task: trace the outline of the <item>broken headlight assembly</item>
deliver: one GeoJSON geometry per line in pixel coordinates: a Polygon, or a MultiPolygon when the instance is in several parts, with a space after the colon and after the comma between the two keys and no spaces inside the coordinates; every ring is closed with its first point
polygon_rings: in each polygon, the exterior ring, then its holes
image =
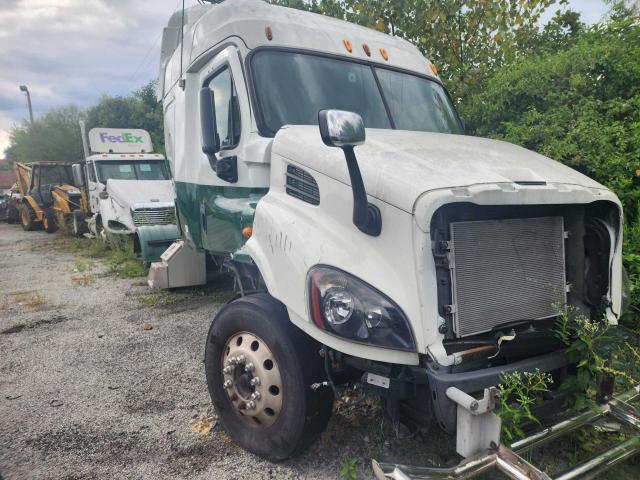
{"type": "Polygon", "coordinates": [[[415,350],[415,344],[408,320],[400,308],[390,299],[380,292],[364,282],[349,274],[334,268],[319,266],[311,269],[308,275],[308,293],[309,311],[314,324],[319,328],[329,333],[356,342],[394,349],[411,351],[415,350]]]}

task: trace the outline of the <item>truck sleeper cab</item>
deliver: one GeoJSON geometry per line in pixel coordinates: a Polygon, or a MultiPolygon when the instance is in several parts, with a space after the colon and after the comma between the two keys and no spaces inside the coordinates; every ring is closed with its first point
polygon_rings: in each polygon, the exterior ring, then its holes
{"type": "MultiPolygon", "coordinates": [[[[498,384],[501,373],[536,369],[553,374],[557,386],[572,369],[553,333],[554,320],[567,305],[597,320],[615,324],[621,312],[622,209],[618,198],[602,185],[550,159],[505,142],[464,136],[462,124],[432,64],[405,41],[337,20],[250,0],[230,0],[216,5],[193,7],[172,17],[163,35],[159,93],[163,103],[167,152],[176,186],[176,208],[183,241],[233,270],[241,296],[216,313],[206,342],[205,365],[208,387],[224,428],[238,444],[268,459],[279,460],[296,454],[320,434],[331,414],[333,380],[357,379],[383,397],[395,418],[420,427],[434,422],[455,434],[461,395],[479,395],[498,384]]],[[[459,452],[468,457],[486,446],[477,446],[459,452]]]]}

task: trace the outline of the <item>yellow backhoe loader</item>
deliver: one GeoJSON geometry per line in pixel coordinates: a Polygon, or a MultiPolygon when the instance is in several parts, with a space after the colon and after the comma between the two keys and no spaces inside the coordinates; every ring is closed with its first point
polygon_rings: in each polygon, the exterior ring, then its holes
{"type": "Polygon", "coordinates": [[[74,186],[71,165],[58,162],[34,162],[28,164],[16,163],[14,166],[22,199],[20,207],[20,218],[24,230],[34,230],[42,227],[47,233],[53,233],[61,227],[66,231],[81,236],[85,224],[84,215],[88,210],[87,196],[83,186],[74,186]]]}

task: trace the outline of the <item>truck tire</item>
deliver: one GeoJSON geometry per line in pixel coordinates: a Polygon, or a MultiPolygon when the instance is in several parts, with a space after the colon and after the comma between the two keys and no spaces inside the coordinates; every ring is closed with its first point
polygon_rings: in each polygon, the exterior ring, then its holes
{"type": "Polygon", "coordinates": [[[58,229],[58,225],[56,220],[55,211],[51,208],[44,210],[43,215],[42,225],[44,229],[47,233],[55,233],[58,229]]]}
{"type": "Polygon", "coordinates": [[[205,370],[209,392],[222,426],[235,442],[244,448],[270,461],[280,461],[298,454],[316,439],[326,427],[333,405],[333,391],[325,385],[319,385],[326,380],[322,359],[319,354],[320,345],[291,323],[284,305],[269,295],[260,293],[239,298],[223,307],[215,317],[209,330],[205,352],[205,370]]]}
{"type": "Polygon", "coordinates": [[[35,212],[29,204],[25,202],[21,204],[20,211],[20,217],[22,226],[24,231],[32,231],[36,229],[38,225],[36,220],[36,216],[35,212]]]}
{"type": "Polygon", "coordinates": [[[14,207],[13,206],[9,206],[7,210],[7,223],[10,224],[14,224],[19,223],[20,215],[19,211],[14,207]]]}
{"type": "Polygon", "coordinates": [[[74,210],[72,213],[72,234],[77,237],[79,237],[86,233],[88,229],[85,221],[85,217],[84,213],[80,210],[74,210]]]}

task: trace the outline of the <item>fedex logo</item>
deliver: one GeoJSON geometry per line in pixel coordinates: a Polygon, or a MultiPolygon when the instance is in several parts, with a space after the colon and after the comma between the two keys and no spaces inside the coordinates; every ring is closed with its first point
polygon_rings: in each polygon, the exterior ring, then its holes
{"type": "Polygon", "coordinates": [[[144,143],[141,135],[135,135],[131,133],[124,133],[118,136],[116,135],[111,135],[108,133],[100,133],[100,141],[103,143],[109,142],[110,143],[144,143]]]}

